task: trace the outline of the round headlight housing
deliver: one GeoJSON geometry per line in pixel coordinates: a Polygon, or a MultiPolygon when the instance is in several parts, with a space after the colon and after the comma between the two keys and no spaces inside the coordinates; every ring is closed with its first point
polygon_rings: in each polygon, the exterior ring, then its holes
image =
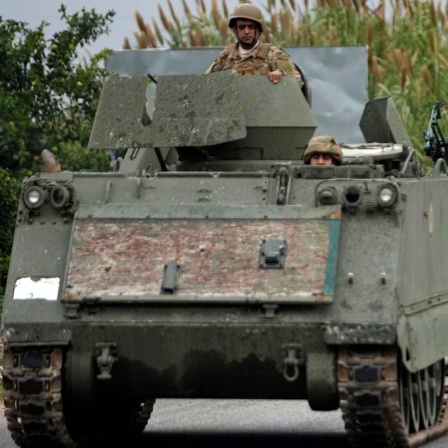
{"type": "Polygon", "coordinates": [[[396,188],[392,185],[388,184],[388,185],[381,186],[378,192],[378,202],[381,207],[386,208],[392,207],[396,202],[398,197],[398,193],[396,188]]]}
{"type": "Polygon", "coordinates": [[[35,210],[41,207],[44,203],[47,198],[47,194],[45,190],[37,185],[33,185],[25,190],[23,194],[23,201],[26,207],[31,210],[35,210]]]}
{"type": "Polygon", "coordinates": [[[331,187],[326,187],[318,192],[318,199],[320,204],[323,205],[333,205],[337,203],[337,192],[335,188],[331,187]]]}
{"type": "Polygon", "coordinates": [[[362,193],[360,188],[356,186],[348,186],[344,191],[343,196],[344,200],[344,204],[349,207],[354,207],[359,205],[362,200],[362,193]]]}
{"type": "Polygon", "coordinates": [[[50,198],[50,202],[53,207],[58,210],[68,207],[71,203],[72,199],[72,194],[66,186],[62,185],[56,185],[51,189],[50,198]]]}

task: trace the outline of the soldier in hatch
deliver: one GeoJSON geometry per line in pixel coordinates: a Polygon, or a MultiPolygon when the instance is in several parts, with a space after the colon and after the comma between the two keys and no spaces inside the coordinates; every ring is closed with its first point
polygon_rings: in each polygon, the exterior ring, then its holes
{"type": "Polygon", "coordinates": [[[318,136],[310,139],[305,149],[304,158],[304,164],[315,165],[341,165],[343,156],[343,154],[340,146],[332,136],[318,136]]]}
{"type": "Polygon", "coordinates": [[[234,69],[239,75],[267,75],[272,82],[277,84],[284,75],[294,75],[298,82],[301,88],[303,84],[303,80],[299,72],[290,59],[288,54],[283,48],[267,43],[263,43],[258,39],[263,31],[261,10],[256,6],[249,3],[244,3],[237,6],[230,17],[228,25],[233,31],[237,39],[237,42],[226,47],[223,51],[208,69],[207,73],[217,72],[223,70],[234,69]]]}

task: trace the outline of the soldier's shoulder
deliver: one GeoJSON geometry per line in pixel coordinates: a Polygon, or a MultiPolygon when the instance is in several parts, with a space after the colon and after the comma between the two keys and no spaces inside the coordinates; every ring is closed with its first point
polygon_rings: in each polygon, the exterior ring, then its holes
{"type": "Polygon", "coordinates": [[[285,55],[289,56],[288,52],[283,47],[276,45],[271,44],[270,49],[274,54],[278,54],[285,55]]]}
{"type": "Polygon", "coordinates": [[[217,57],[216,59],[219,59],[227,55],[228,54],[228,50],[226,49],[227,48],[223,49],[217,57]]]}

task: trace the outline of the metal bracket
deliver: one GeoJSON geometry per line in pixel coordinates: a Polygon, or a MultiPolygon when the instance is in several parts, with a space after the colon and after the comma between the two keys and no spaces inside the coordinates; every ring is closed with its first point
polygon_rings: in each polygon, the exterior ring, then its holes
{"type": "Polygon", "coordinates": [[[264,317],[267,319],[274,319],[276,316],[276,312],[279,307],[278,304],[263,304],[262,307],[265,312],[265,313],[264,317]]]}
{"type": "Polygon", "coordinates": [[[263,239],[260,249],[259,260],[259,267],[267,269],[271,268],[275,268],[279,269],[284,268],[287,249],[287,244],[286,240],[282,239],[263,239]]]}
{"type": "Polygon", "coordinates": [[[64,314],[67,319],[76,319],[80,317],[78,313],[80,307],[79,304],[77,304],[65,303],[65,312],[64,314]]]}
{"type": "Polygon", "coordinates": [[[117,359],[118,352],[116,343],[104,342],[106,343],[96,343],[95,348],[97,363],[100,372],[97,376],[97,379],[102,380],[110,380],[112,377],[110,373],[113,365],[117,359]]]}
{"type": "Polygon", "coordinates": [[[164,274],[162,282],[161,290],[161,294],[173,294],[177,291],[179,276],[181,265],[175,261],[171,261],[166,263],[164,267],[164,274]]]}

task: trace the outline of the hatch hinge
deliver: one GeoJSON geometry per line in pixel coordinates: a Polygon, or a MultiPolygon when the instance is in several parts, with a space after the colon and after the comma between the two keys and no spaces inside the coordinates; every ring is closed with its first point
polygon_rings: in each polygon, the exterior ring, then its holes
{"type": "Polygon", "coordinates": [[[278,185],[276,199],[276,205],[285,205],[289,202],[290,184],[290,173],[289,169],[285,166],[281,166],[279,167],[275,167],[275,170],[273,174],[273,178],[278,178],[278,185]]]}

